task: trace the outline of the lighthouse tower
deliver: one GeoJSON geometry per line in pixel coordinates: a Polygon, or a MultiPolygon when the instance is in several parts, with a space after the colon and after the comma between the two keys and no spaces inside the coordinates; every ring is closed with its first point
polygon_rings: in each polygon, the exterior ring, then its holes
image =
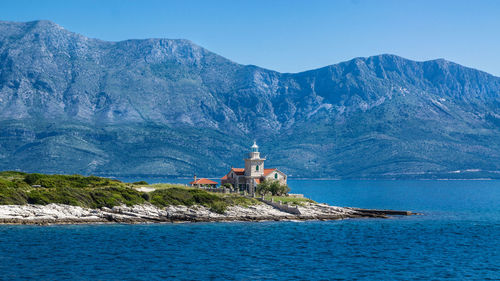
{"type": "Polygon", "coordinates": [[[254,194],[256,188],[254,179],[260,179],[264,174],[264,164],[265,158],[261,158],[260,155],[259,148],[255,141],[252,146],[247,159],[244,159],[245,163],[245,175],[248,191],[249,189],[250,194],[254,194]]]}
{"type": "Polygon", "coordinates": [[[254,142],[253,146],[252,144],[251,150],[249,154],[247,159],[243,159],[245,160],[245,176],[255,178],[263,176],[264,172],[264,162],[266,159],[260,157],[260,152],[257,150],[259,149],[258,145],[254,142]]]}

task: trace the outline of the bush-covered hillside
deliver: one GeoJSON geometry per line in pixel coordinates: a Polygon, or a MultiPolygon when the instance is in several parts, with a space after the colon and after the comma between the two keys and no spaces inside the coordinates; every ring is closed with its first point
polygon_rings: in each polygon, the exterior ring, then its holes
{"type": "Polygon", "coordinates": [[[129,206],[138,204],[151,203],[159,207],[171,205],[183,205],[187,206],[198,205],[206,206],[216,212],[222,213],[229,205],[244,205],[257,204],[255,200],[235,195],[214,194],[203,190],[185,187],[181,185],[158,185],[159,189],[150,193],[140,192],[133,188],[138,185],[122,182],[117,180],[93,176],[29,174],[21,172],[7,171],[0,173],[0,205],[48,204],[55,203],[72,205],[91,208],[111,207],[124,204],[129,206]]]}

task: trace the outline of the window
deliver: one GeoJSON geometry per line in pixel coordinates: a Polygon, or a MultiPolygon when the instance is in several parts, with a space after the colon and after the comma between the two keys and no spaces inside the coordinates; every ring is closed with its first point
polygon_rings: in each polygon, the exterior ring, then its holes
{"type": "Polygon", "coordinates": [[[256,171],[259,171],[259,165],[256,166],[256,171]]]}
{"type": "Polygon", "coordinates": [[[278,175],[279,174],[275,173],[274,178],[277,179],[278,179],[278,175]]]}

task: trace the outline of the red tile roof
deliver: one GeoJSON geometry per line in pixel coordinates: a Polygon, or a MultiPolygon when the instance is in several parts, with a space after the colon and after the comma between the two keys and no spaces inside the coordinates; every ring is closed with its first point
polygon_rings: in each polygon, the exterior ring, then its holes
{"type": "Polygon", "coordinates": [[[213,184],[217,184],[217,182],[204,178],[199,178],[201,179],[198,179],[189,183],[192,185],[195,184],[207,184],[211,185],[213,184]]]}
{"type": "Polygon", "coordinates": [[[274,171],[278,169],[275,168],[272,168],[268,169],[264,169],[264,176],[266,176],[273,172],[274,171]]]}
{"type": "Polygon", "coordinates": [[[245,171],[245,169],[243,168],[232,168],[232,172],[233,171],[238,175],[243,175],[245,171]]]}
{"type": "Polygon", "coordinates": [[[229,175],[231,171],[235,171],[233,172],[237,175],[244,175],[245,169],[243,168],[231,168],[230,172],[223,177],[222,176],[221,180],[225,180],[228,179],[228,175],[229,175]]]}
{"type": "Polygon", "coordinates": [[[261,182],[262,181],[258,178],[253,179],[255,180],[257,184],[260,184],[261,182]]]}
{"type": "MultiPolygon", "coordinates": [[[[221,180],[227,180],[228,178],[229,173],[232,171],[237,175],[244,175],[245,171],[245,169],[243,168],[232,168],[228,174],[221,178],[221,180]]],[[[270,168],[268,169],[264,169],[264,171],[263,176],[267,176],[274,171],[278,170],[276,169],[278,168],[270,168]]]]}

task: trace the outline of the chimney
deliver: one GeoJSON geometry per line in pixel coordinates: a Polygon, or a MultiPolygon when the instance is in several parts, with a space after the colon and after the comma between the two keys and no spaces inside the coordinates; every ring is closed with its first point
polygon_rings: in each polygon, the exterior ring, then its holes
{"type": "Polygon", "coordinates": [[[194,181],[196,181],[197,177],[195,173],[194,176],[194,181]]]}

